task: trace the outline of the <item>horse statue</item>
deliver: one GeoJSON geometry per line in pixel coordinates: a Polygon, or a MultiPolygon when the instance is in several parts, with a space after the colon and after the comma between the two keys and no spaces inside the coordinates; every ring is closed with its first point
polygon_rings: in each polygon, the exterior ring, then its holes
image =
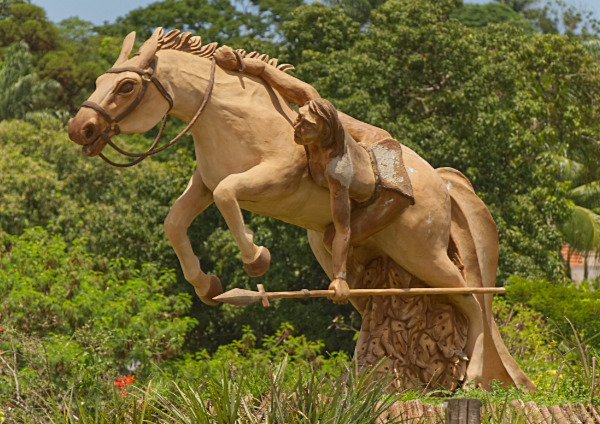
{"type": "MultiPolygon", "coordinates": [[[[259,276],[267,271],[270,261],[268,248],[254,244],[252,231],[245,226],[241,209],[273,217],[307,229],[311,248],[330,279],[332,275],[332,255],[323,241],[323,235],[332,221],[328,190],[315,183],[307,169],[305,148],[293,142],[293,126],[298,113],[284,97],[261,78],[215,66],[216,43],[202,45],[200,37],[175,31],[165,34],[159,27],[130,59],[136,33],[129,34],[113,67],[97,79],[96,89],[69,123],[69,136],[89,156],[103,156],[101,152],[115,134],[144,132],[153,128],[164,116],[173,115],[188,123],[186,129],[193,135],[197,165],[186,189],[173,205],[164,223],[166,235],[178,257],[186,280],[192,284],[201,300],[208,304],[217,304],[212,298],[223,292],[219,277],[204,273],[187,237],[187,229],[194,219],[214,202],[225,220],[240,250],[244,266],[250,275],[259,276]]],[[[447,168],[436,170],[412,150],[402,145],[403,159],[412,184],[414,204],[392,221],[386,228],[354,246],[349,260],[348,281],[351,287],[361,287],[394,277],[394,284],[417,285],[438,288],[487,287],[495,285],[498,251],[496,227],[491,215],[466,178],[457,171],[447,168]]],[[[533,385],[509,354],[500,337],[491,313],[491,294],[451,295],[445,304],[435,301],[404,303],[387,298],[387,315],[364,319],[363,324],[391,323],[386,338],[412,339],[382,353],[375,352],[366,344],[383,339],[376,329],[361,331],[356,356],[394,357],[390,366],[397,370],[411,356],[414,366],[430,356],[430,362],[420,366],[422,379],[439,372],[441,359],[447,360],[448,374],[487,388],[493,379],[534,390],[533,385]],[[420,320],[400,321],[408,310],[423,311],[420,320]],[[461,347],[448,349],[447,340],[462,342],[461,347]],[[403,355],[411,341],[420,346],[403,355]],[[456,366],[459,362],[467,367],[457,376],[456,366]],[[405,329],[402,337],[394,332],[405,329]]],[[[340,113],[340,118],[347,128],[366,134],[383,131],[340,113]]],[[[375,302],[350,299],[363,316],[376,308],[375,302]]],[[[272,58],[266,65],[286,70],[272,58]]],[[[163,150],[156,147],[162,128],[149,153],[163,150]]],[[[146,155],[137,153],[135,164],[146,155]]]]}

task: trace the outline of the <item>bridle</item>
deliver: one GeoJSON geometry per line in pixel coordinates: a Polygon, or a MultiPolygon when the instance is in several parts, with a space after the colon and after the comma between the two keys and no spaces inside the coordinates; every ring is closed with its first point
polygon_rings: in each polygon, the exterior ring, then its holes
{"type": "Polygon", "coordinates": [[[99,113],[107,121],[107,125],[103,132],[99,135],[109,145],[118,152],[126,156],[137,158],[129,163],[117,163],[109,159],[101,152],[99,155],[102,159],[111,165],[117,167],[127,167],[132,166],[140,162],[149,156],[153,155],[173,145],[183,137],[195,123],[205,107],[210,97],[214,83],[215,69],[215,58],[211,60],[210,80],[202,102],[194,116],[183,130],[173,139],[160,147],[156,148],[165,128],[169,113],[173,106],[173,99],[160,82],[154,75],[158,60],[156,55],[154,59],[145,69],[131,66],[127,67],[111,68],[105,73],[112,73],[133,72],[139,74],[142,80],[142,87],[135,99],[126,109],[117,116],[113,118],[103,107],[96,103],[88,100],[82,103],[82,107],[87,107],[92,109],[99,113]],[[134,153],[123,150],[113,143],[109,135],[111,131],[116,135],[120,134],[120,129],[118,123],[131,113],[141,102],[151,81],[169,104],[169,109],[164,117],[157,136],[148,150],[142,153],[134,153]]]}

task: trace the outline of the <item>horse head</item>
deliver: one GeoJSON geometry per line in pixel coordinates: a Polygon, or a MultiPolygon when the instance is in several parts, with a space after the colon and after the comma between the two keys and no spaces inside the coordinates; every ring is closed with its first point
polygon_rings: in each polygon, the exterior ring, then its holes
{"type": "Polygon", "coordinates": [[[129,59],[135,40],[135,32],[130,33],[124,40],[120,54],[113,67],[96,80],[96,89],[73,118],[69,122],[69,136],[72,141],[83,146],[82,152],[89,156],[97,156],[110,141],[110,137],[122,133],[135,133],[149,131],[168,113],[172,106],[172,97],[155,76],[158,64],[156,53],[159,47],[158,42],[163,32],[162,28],[158,28],[133,57],[129,59]]]}

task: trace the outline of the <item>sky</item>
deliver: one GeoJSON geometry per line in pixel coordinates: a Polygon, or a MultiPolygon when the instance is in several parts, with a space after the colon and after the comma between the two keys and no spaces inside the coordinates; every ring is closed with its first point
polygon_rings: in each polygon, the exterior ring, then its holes
{"type": "MultiPolygon", "coordinates": [[[[70,17],[75,16],[98,25],[102,24],[106,21],[110,22],[114,22],[117,17],[125,15],[129,11],[152,3],[158,0],[32,0],[32,3],[42,7],[46,10],[49,19],[54,22],[59,22],[63,19],[70,17]]],[[[597,19],[600,19],[600,0],[567,0],[567,2],[581,9],[593,11],[597,19]]],[[[486,3],[491,0],[465,0],[465,3],[486,3]]]]}
{"type": "Polygon", "coordinates": [[[122,16],[131,10],[145,6],[158,0],[32,0],[31,3],[44,8],[50,20],[57,23],[66,18],[76,16],[97,25],[103,24],[105,21],[114,22],[117,17],[122,16]]]}

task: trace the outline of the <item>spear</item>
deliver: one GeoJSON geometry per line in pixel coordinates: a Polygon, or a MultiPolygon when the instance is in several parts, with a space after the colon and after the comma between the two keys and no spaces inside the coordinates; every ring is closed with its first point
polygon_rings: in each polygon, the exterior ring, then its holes
{"type": "MultiPolygon", "coordinates": [[[[213,300],[238,306],[245,306],[260,301],[262,301],[264,307],[270,306],[269,299],[288,298],[301,298],[326,297],[330,296],[334,294],[334,290],[309,290],[305,289],[298,291],[272,292],[266,292],[262,284],[257,284],[258,291],[254,291],[236,288],[228,291],[220,295],[213,298],[213,300]]],[[[350,297],[373,296],[396,296],[433,295],[453,295],[460,294],[464,295],[473,294],[502,294],[506,292],[505,288],[499,287],[466,287],[462,288],[400,288],[378,289],[350,289],[350,297]]]]}

